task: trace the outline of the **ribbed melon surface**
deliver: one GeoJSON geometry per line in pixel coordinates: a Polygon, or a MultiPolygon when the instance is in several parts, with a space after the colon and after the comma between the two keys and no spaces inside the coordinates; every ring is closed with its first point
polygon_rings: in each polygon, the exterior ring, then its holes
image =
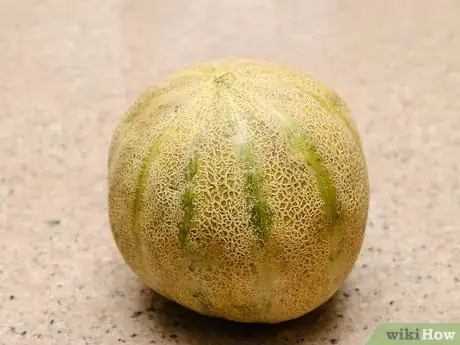
{"type": "Polygon", "coordinates": [[[232,59],[210,62],[177,71],[166,82],[145,91],[127,112],[115,130],[109,153],[109,217],[115,241],[124,259],[148,286],[162,295],[200,313],[242,322],[276,323],[298,317],[318,307],[333,295],[353,268],[362,244],[368,211],[369,197],[367,169],[357,129],[345,103],[335,92],[307,75],[281,65],[262,61],[232,59]]]}

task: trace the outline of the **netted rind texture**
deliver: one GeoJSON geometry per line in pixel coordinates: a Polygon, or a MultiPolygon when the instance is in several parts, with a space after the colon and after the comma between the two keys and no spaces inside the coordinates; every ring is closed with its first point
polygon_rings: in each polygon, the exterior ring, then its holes
{"type": "Polygon", "coordinates": [[[362,244],[368,212],[368,179],[365,159],[356,126],[344,101],[333,91],[307,75],[274,63],[241,59],[213,61],[180,70],[163,83],[144,92],[127,112],[115,130],[109,153],[109,218],[115,241],[123,257],[136,274],[156,292],[200,313],[241,322],[277,323],[298,317],[318,307],[335,293],[353,268],[362,244]]]}

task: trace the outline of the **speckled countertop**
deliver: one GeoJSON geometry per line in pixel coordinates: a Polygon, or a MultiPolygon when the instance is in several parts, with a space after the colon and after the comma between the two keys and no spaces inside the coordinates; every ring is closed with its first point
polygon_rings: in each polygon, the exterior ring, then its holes
{"type": "Polygon", "coordinates": [[[0,298],[0,344],[54,345],[71,344],[194,344],[199,345],[362,344],[381,321],[460,321],[460,190],[459,186],[460,134],[460,3],[456,0],[433,1],[423,0],[390,1],[349,0],[315,1],[235,0],[231,1],[197,0],[188,8],[189,1],[60,1],[4,0],[0,16],[0,298]],[[106,197],[106,159],[108,144],[114,126],[138,92],[178,67],[206,59],[232,56],[242,56],[275,60],[303,69],[337,89],[350,105],[359,126],[367,154],[372,192],[367,234],[361,256],[343,288],[322,310],[291,322],[273,326],[240,325],[198,316],[157,296],[143,286],[123,262],[113,242],[108,224],[106,197]]]}

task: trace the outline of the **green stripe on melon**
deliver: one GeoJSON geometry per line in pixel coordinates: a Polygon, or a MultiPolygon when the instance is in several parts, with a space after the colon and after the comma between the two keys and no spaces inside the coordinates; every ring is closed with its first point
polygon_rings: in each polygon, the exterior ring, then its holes
{"type": "Polygon", "coordinates": [[[261,169],[256,165],[249,149],[245,147],[242,152],[245,169],[244,177],[246,198],[248,206],[249,220],[250,225],[257,236],[264,242],[267,238],[270,230],[273,224],[273,212],[263,194],[262,188],[264,181],[263,175],[261,169]]]}
{"type": "Polygon", "coordinates": [[[196,204],[195,199],[196,197],[194,189],[195,188],[194,179],[198,169],[198,160],[195,154],[190,159],[190,161],[187,165],[185,174],[185,178],[188,185],[186,187],[184,192],[182,196],[182,205],[184,213],[183,218],[180,224],[179,231],[179,239],[182,245],[185,245],[187,238],[187,236],[192,226],[192,223],[195,211],[196,204]]]}

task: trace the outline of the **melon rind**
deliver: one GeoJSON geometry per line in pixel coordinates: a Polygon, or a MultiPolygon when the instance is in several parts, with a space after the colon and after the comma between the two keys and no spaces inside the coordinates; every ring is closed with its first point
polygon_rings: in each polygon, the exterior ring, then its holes
{"type": "Polygon", "coordinates": [[[123,258],[144,283],[160,294],[199,313],[241,322],[275,323],[297,318],[320,306],[335,293],[352,270],[362,246],[369,205],[368,173],[358,130],[347,106],[337,93],[306,74],[276,63],[243,59],[228,59],[208,62],[179,70],[162,83],[146,90],[130,108],[117,126],[109,149],[108,182],[110,224],[115,241],[123,258]]]}

